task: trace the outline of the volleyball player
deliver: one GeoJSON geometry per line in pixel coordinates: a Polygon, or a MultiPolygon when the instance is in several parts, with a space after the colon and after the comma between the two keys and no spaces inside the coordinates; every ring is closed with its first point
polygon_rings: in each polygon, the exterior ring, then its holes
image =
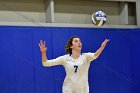
{"type": "Polygon", "coordinates": [[[63,93],[89,93],[88,75],[88,71],[90,66],[90,62],[91,62],[97,58],[99,58],[98,57],[104,49],[109,40],[107,39],[105,39],[103,43],[102,43],[100,48],[94,53],[89,52],[87,53],[81,53],[82,45],[81,41],[79,37],[78,37],[75,36],[70,38],[66,45],[66,54],[62,56],[60,56],[55,59],[48,60],[46,56],[47,47],[46,46],[46,41],[42,42],[42,40],[41,39],[39,45],[42,55],[42,62],[43,66],[49,67],[51,66],[60,65],[64,66],[66,72],[66,76],[62,87],[63,93]]]}

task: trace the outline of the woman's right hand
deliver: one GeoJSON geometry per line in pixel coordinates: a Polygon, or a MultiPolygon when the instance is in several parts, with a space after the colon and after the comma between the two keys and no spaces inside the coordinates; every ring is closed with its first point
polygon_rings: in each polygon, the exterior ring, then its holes
{"type": "Polygon", "coordinates": [[[43,44],[42,40],[40,40],[39,47],[40,47],[40,51],[43,53],[45,53],[47,50],[46,44],[45,40],[43,44]]]}

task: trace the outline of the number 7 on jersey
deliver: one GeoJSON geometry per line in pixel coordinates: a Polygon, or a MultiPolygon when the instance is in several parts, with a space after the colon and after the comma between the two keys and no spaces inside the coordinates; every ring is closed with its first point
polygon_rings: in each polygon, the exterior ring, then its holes
{"type": "Polygon", "coordinates": [[[74,65],[75,71],[76,74],[77,72],[78,66],[74,65]]]}

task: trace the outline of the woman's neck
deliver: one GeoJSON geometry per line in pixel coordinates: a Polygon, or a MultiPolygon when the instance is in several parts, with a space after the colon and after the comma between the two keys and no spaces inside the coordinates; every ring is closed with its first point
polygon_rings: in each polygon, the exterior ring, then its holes
{"type": "Polygon", "coordinates": [[[72,51],[71,57],[73,57],[75,59],[79,58],[81,54],[80,52],[72,51]]]}

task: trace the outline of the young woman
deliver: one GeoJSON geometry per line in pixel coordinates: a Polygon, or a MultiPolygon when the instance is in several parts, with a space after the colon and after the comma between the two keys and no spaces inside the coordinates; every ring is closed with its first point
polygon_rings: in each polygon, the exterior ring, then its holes
{"type": "Polygon", "coordinates": [[[55,59],[49,60],[47,59],[46,54],[47,49],[45,40],[44,43],[43,43],[41,39],[39,45],[42,55],[42,62],[43,66],[47,66],[45,67],[51,66],[60,65],[64,66],[66,72],[66,76],[63,85],[63,93],[89,93],[88,76],[88,72],[90,64],[90,62],[97,58],[101,53],[105,47],[107,43],[109,40],[107,39],[102,43],[100,48],[94,53],[90,53],[90,52],[81,54],[82,45],[81,41],[79,37],[71,37],[66,45],[66,55],[61,56],[55,59]]]}

